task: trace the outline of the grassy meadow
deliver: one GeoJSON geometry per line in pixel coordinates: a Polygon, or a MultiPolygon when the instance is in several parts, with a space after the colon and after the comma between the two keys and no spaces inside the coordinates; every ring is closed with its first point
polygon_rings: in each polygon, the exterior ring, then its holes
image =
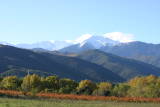
{"type": "Polygon", "coordinates": [[[113,102],[97,101],[90,101],[74,100],[67,100],[53,99],[49,99],[37,100],[19,99],[4,98],[0,98],[0,107],[160,107],[160,104],[156,103],[135,103],[119,102],[113,102]]]}

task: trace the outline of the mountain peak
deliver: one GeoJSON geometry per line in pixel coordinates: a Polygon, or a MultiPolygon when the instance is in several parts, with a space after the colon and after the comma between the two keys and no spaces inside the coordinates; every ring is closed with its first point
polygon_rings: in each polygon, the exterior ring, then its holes
{"type": "Polygon", "coordinates": [[[41,48],[48,50],[54,51],[52,50],[58,50],[68,47],[72,45],[78,45],[80,48],[85,46],[89,47],[87,46],[94,48],[94,49],[98,49],[104,46],[113,46],[119,44],[120,42],[112,40],[109,38],[105,37],[101,35],[100,36],[98,35],[84,34],[86,35],[83,35],[75,40],[66,40],[58,41],[52,40],[46,41],[42,41],[35,43],[29,44],[21,43],[23,44],[18,44],[14,45],[3,42],[2,43],[0,42],[2,44],[7,44],[12,46],[16,46],[16,47],[28,49],[41,48]]]}
{"type": "Polygon", "coordinates": [[[76,44],[81,43],[82,43],[88,39],[94,36],[90,34],[86,34],[79,37],[79,38],[75,40],[75,42],[76,44]]]}
{"type": "Polygon", "coordinates": [[[95,47],[97,49],[103,46],[110,45],[108,46],[112,45],[110,46],[118,44],[120,42],[112,40],[108,38],[101,36],[95,35],[85,34],[87,35],[82,35],[81,37],[76,40],[75,39],[75,43],[80,45],[80,47],[84,47],[82,46],[86,44],[86,43],[91,45],[95,47]]]}

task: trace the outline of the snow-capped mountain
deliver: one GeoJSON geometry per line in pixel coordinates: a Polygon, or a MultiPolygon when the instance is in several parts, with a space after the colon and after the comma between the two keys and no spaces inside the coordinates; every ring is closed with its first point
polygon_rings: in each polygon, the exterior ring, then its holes
{"type": "Polygon", "coordinates": [[[76,53],[92,49],[100,49],[101,47],[110,46],[114,46],[120,44],[120,42],[112,40],[108,38],[102,36],[92,35],[86,34],[88,35],[84,35],[74,41],[74,45],[69,46],[59,50],[60,52],[69,53],[76,53]]]}
{"type": "MultiPolygon", "coordinates": [[[[56,50],[60,50],[64,48],[73,47],[75,46],[80,49],[80,48],[89,49],[98,49],[105,46],[113,46],[119,44],[120,42],[112,40],[103,36],[99,36],[95,35],[94,35],[87,34],[83,35],[77,39],[73,40],[57,41],[45,41],[29,44],[25,43],[17,44],[16,45],[10,44],[6,42],[0,42],[0,44],[9,45],[21,48],[29,49],[40,48],[52,51],[56,50]]],[[[74,49],[76,49],[75,47],[74,49]]]]}
{"type": "Polygon", "coordinates": [[[112,40],[103,36],[100,36],[87,34],[85,35],[84,35],[79,38],[75,40],[75,44],[79,44],[80,47],[83,47],[83,45],[88,44],[92,45],[95,49],[98,49],[104,46],[113,46],[119,44],[120,42],[112,40]]]}
{"type": "Polygon", "coordinates": [[[80,48],[91,49],[89,48],[94,49],[98,49],[104,46],[111,46],[119,44],[119,42],[117,41],[112,40],[103,36],[100,36],[87,34],[85,35],[83,35],[75,40],[58,41],[44,41],[31,44],[19,44],[15,45],[16,47],[30,49],[37,48],[41,48],[52,51],[56,50],[60,50],[64,48],[73,47],[75,46],[80,48]]]}
{"type": "Polygon", "coordinates": [[[73,44],[67,41],[44,41],[40,42],[31,44],[17,44],[16,46],[20,48],[32,49],[35,48],[42,48],[48,50],[58,50],[65,47],[72,45],[73,44]]]}
{"type": "Polygon", "coordinates": [[[12,46],[14,45],[4,41],[0,41],[0,44],[7,45],[12,45],[12,46]]]}

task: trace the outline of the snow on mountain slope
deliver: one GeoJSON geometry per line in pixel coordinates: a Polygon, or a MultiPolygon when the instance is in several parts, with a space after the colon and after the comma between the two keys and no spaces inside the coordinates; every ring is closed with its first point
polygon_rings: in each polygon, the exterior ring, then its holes
{"type": "Polygon", "coordinates": [[[0,41],[0,44],[6,45],[10,45],[12,46],[14,45],[4,41],[0,41]]]}
{"type": "Polygon", "coordinates": [[[49,50],[58,50],[65,47],[72,45],[73,44],[67,41],[44,41],[40,42],[31,44],[18,44],[15,46],[22,48],[30,49],[37,48],[41,48],[49,50]]]}
{"type": "Polygon", "coordinates": [[[106,45],[111,46],[113,46],[119,44],[120,42],[112,40],[108,38],[101,36],[87,34],[85,35],[84,35],[77,39],[76,38],[75,42],[77,45],[78,43],[81,48],[85,43],[86,45],[86,43],[91,45],[95,47],[97,49],[103,46],[108,46],[106,45]]]}
{"type": "Polygon", "coordinates": [[[85,45],[85,48],[91,47],[95,49],[98,49],[104,46],[113,46],[119,44],[120,42],[112,40],[104,36],[100,36],[88,34],[84,34],[86,35],[83,35],[77,39],[76,40],[72,40],[56,41],[43,41],[35,43],[29,44],[26,43],[18,44],[15,45],[4,42],[0,43],[1,44],[9,45],[14,46],[21,48],[30,49],[37,48],[41,48],[52,51],[57,50],[59,50],[70,46],[75,45],[80,48],[83,48],[85,45]]]}
{"type": "Polygon", "coordinates": [[[63,48],[68,47],[72,45],[79,45],[79,47],[82,47],[87,44],[90,45],[91,45],[96,49],[100,48],[100,47],[108,45],[110,46],[115,45],[119,43],[118,41],[115,41],[105,37],[101,36],[86,34],[84,35],[83,35],[77,39],[76,40],[56,41],[44,41],[31,44],[20,44],[14,45],[20,48],[32,49],[35,48],[41,48],[49,50],[58,50],[63,48]]]}
{"type": "Polygon", "coordinates": [[[69,46],[61,49],[58,51],[65,53],[77,53],[93,49],[99,49],[106,46],[114,46],[120,44],[120,42],[111,40],[111,39],[101,36],[86,34],[88,35],[84,35],[74,41],[74,45],[69,46]]]}

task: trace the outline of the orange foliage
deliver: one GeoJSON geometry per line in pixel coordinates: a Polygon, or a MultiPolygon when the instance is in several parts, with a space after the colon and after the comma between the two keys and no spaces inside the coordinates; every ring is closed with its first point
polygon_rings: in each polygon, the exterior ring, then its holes
{"type": "MultiPolygon", "coordinates": [[[[132,102],[155,102],[160,103],[160,98],[150,98],[134,97],[135,98],[131,97],[117,97],[111,96],[113,97],[97,96],[91,96],[81,95],[65,94],[48,93],[47,93],[40,93],[35,96],[39,97],[48,98],[60,99],[64,99],[77,100],[87,100],[92,101],[96,100],[105,101],[117,101],[132,102]]],[[[24,93],[22,92],[16,91],[4,90],[0,90],[0,94],[3,94],[17,96],[24,95],[24,93]]],[[[28,94],[26,95],[31,95],[29,94],[28,94]]]]}
{"type": "Polygon", "coordinates": [[[24,93],[17,91],[5,90],[0,90],[0,94],[12,95],[15,96],[22,95],[24,93]]]}
{"type": "Polygon", "coordinates": [[[159,102],[160,104],[160,98],[140,98],[136,97],[138,98],[134,97],[136,98],[130,97],[117,97],[111,96],[113,97],[98,96],[93,96],[77,95],[65,94],[61,94],[45,93],[38,93],[40,94],[36,94],[38,95],[36,96],[49,98],[64,99],[79,100],[88,100],[93,101],[93,100],[108,101],[117,101],[132,102],[159,102]]]}

